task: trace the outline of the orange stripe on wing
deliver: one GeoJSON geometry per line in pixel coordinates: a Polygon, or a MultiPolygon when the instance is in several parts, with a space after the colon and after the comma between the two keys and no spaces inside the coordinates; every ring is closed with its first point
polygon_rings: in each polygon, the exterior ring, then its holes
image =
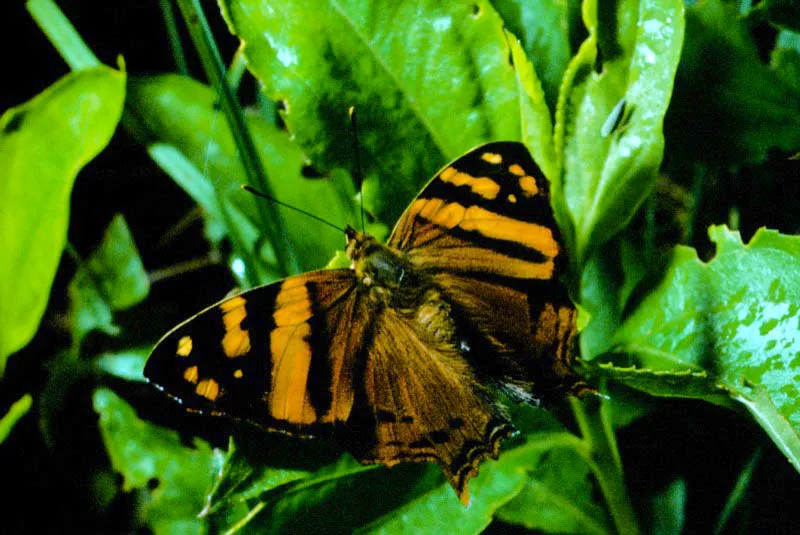
{"type": "Polygon", "coordinates": [[[276,326],[270,333],[270,349],[272,357],[272,386],[269,397],[269,410],[273,418],[299,424],[309,424],[316,421],[317,416],[310,402],[307,387],[307,382],[312,353],[308,340],[311,334],[311,326],[305,321],[312,316],[310,298],[304,281],[290,279],[284,282],[275,302],[276,310],[272,315],[276,326]]]}
{"type": "Polygon", "coordinates": [[[486,237],[520,244],[537,251],[546,257],[554,258],[558,255],[559,247],[553,236],[552,230],[544,226],[507,217],[474,205],[467,208],[458,203],[446,203],[442,199],[434,198],[432,199],[418,199],[411,205],[411,211],[420,217],[449,229],[457,227],[469,231],[475,231],[486,237]]]}
{"type": "Polygon", "coordinates": [[[495,199],[500,191],[500,185],[495,181],[487,177],[475,177],[466,173],[459,171],[452,167],[448,167],[438,176],[442,181],[453,184],[457,186],[469,186],[472,192],[489,200],[495,199]]]}
{"type": "Polygon", "coordinates": [[[478,206],[470,206],[466,211],[464,219],[459,226],[465,230],[476,230],[486,237],[519,243],[535,250],[548,257],[553,258],[558,255],[559,247],[553,236],[552,230],[547,227],[510,218],[487,210],[478,206]]]}

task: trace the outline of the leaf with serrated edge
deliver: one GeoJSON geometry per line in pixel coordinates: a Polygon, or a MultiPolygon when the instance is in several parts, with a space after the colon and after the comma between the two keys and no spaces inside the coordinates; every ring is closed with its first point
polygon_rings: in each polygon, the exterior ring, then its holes
{"type": "Polygon", "coordinates": [[[654,289],[624,323],[614,338],[615,350],[634,356],[639,366],[657,369],[680,370],[688,365],[706,370],[714,382],[731,391],[733,397],[746,405],[793,463],[800,469],[800,390],[800,288],[800,238],[760,229],[746,246],[742,243],[738,233],[721,226],[709,228],[709,236],[717,245],[717,254],[707,263],[701,262],[691,248],[678,247],[660,285],[654,289]]]}
{"type": "Polygon", "coordinates": [[[487,0],[422,2],[411,0],[324,1],[311,3],[299,0],[224,0],[219,3],[231,31],[240,38],[249,69],[260,80],[268,98],[284,102],[283,119],[296,140],[320,169],[354,168],[354,146],[347,110],[352,106],[356,108],[364,174],[365,206],[387,224],[393,224],[413,197],[440,166],[477,145],[491,140],[517,140],[521,138],[517,91],[502,21],[487,0]]]}

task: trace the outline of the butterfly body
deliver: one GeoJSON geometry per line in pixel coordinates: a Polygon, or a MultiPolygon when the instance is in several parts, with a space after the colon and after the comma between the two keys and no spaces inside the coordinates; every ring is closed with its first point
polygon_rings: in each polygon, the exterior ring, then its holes
{"type": "Polygon", "coordinates": [[[524,147],[516,143],[493,143],[474,150],[441,170],[408,208],[385,245],[348,226],[346,253],[352,262],[350,268],[307,273],[252,290],[215,304],[170,331],[157,345],[146,366],[145,376],[192,410],[247,420],[266,428],[298,435],[332,434],[361,462],[391,465],[405,461],[437,461],[462,501],[468,500],[466,485],[483,458],[497,455],[499,443],[512,429],[494,391],[499,388],[516,400],[529,401],[587,390],[569,366],[576,312],[557,276],[564,259],[549,204],[547,183],[524,147]]]}

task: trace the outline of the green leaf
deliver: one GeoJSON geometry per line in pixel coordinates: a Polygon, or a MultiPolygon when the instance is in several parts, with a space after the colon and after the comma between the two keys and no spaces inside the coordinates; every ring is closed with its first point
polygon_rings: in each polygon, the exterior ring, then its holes
{"type": "Polygon", "coordinates": [[[77,346],[85,335],[92,330],[98,329],[110,335],[118,335],[119,329],[113,322],[113,311],[127,309],[144,300],[149,292],[149,280],[129,229],[122,215],[117,214],[107,228],[101,243],[88,260],[81,264],[69,285],[68,291],[70,298],[70,318],[74,342],[77,346]]]}
{"type": "Polygon", "coordinates": [[[8,356],[26,345],[34,335],[47,305],[51,286],[65,243],[69,217],[69,201],[73,183],[79,170],[107,145],[120,119],[125,92],[125,73],[104,67],[98,67],[69,74],[28,102],[6,111],[0,119],[0,234],[3,238],[3,253],[0,257],[0,373],[4,371],[8,356]]]}
{"type": "Polygon", "coordinates": [[[530,530],[538,530],[549,533],[609,534],[613,532],[610,527],[604,511],[594,500],[590,468],[583,458],[573,449],[557,448],[550,451],[544,452],[537,463],[533,463],[527,469],[527,478],[524,487],[516,497],[498,511],[497,518],[508,523],[520,525],[530,530]]]}
{"type": "MultiPolygon", "coordinates": [[[[662,365],[673,365],[676,369],[664,369],[658,370],[641,368],[634,366],[623,367],[612,362],[585,361],[580,366],[581,370],[585,375],[590,377],[611,379],[653,396],[691,398],[702,399],[726,406],[730,406],[730,390],[722,385],[705,371],[687,363],[683,369],[674,362],[665,361],[662,365]]],[[[650,359],[654,360],[661,355],[649,355],[650,359]]]]}
{"type": "Polygon", "coordinates": [[[567,72],[557,118],[556,151],[562,146],[560,129],[563,130],[563,187],[567,206],[574,224],[576,263],[581,267],[595,250],[626,225],[653,186],[663,153],[662,122],[670,97],[683,39],[683,3],[679,0],[623,0],[617,3],[615,11],[608,10],[608,3],[596,3],[590,0],[584,4],[584,19],[590,34],[567,72]],[[602,138],[601,131],[609,115],[623,97],[626,101],[622,122],[611,135],[602,138]]]}
{"type": "Polygon", "coordinates": [[[688,9],[686,39],[682,60],[676,78],[674,105],[667,117],[665,128],[671,158],[680,162],[708,162],[724,168],[732,165],[757,164],[765,160],[772,149],[791,151],[800,146],[800,94],[796,80],[792,83],[761,61],[757,47],[746,24],[741,21],[734,5],[717,0],[705,0],[688,9]]]}
{"type": "Polygon", "coordinates": [[[646,509],[651,521],[649,532],[655,535],[670,535],[683,532],[686,512],[687,492],[686,482],[682,479],[677,479],[669,484],[662,490],[651,497],[646,509]]]}
{"type": "Polygon", "coordinates": [[[637,367],[679,371],[688,367],[697,367],[707,371],[712,382],[728,390],[732,397],[746,406],[800,471],[800,391],[800,326],[797,321],[800,305],[800,238],[762,229],[745,246],[737,233],[718,226],[709,228],[709,236],[717,245],[717,255],[707,263],[701,262],[692,248],[677,247],[662,281],[627,319],[614,337],[615,350],[634,356],[637,367]]]}
{"type": "MultiPolygon", "coordinates": [[[[257,466],[251,464],[250,460],[239,452],[232,438],[229,442],[229,447],[220,470],[213,486],[206,497],[206,514],[211,514],[216,512],[224,506],[230,507],[238,503],[245,503],[249,500],[261,497],[264,494],[282,485],[311,476],[311,472],[307,470],[297,470],[274,468],[265,464],[257,466]]],[[[276,452],[272,451],[270,457],[273,457],[276,452]]]]}
{"type": "Polygon", "coordinates": [[[782,30],[778,35],[775,48],[773,49],[771,57],[771,66],[776,75],[779,76],[784,83],[792,87],[793,91],[800,95],[800,33],[786,30],[782,30]]]}
{"type": "Polygon", "coordinates": [[[641,241],[641,231],[629,227],[598,249],[585,266],[581,275],[580,300],[582,308],[591,315],[591,319],[581,332],[580,342],[582,359],[590,360],[608,350],[615,332],[621,322],[634,290],[645,278],[649,270],[657,271],[658,262],[645,257],[645,248],[641,241]]]}
{"type": "Polygon", "coordinates": [[[146,361],[152,348],[149,347],[145,348],[135,348],[123,351],[102,353],[94,359],[95,366],[102,371],[114,376],[131,381],[140,382],[145,382],[143,372],[146,361]]]}
{"type": "Polygon", "coordinates": [[[176,432],[161,428],[139,419],[132,407],[110,390],[98,389],[93,396],[94,409],[100,416],[100,431],[113,468],[123,476],[123,490],[129,492],[136,489],[146,493],[147,498],[142,505],[141,518],[157,535],[169,533],[206,533],[205,522],[196,517],[203,508],[203,496],[211,484],[221,464],[221,453],[211,449],[205,442],[196,439],[193,447],[184,446],[176,432]]]}
{"type": "MultiPolygon", "coordinates": [[[[547,106],[551,112],[555,111],[561,82],[572,55],[570,44],[570,34],[573,27],[580,23],[578,15],[580,2],[569,0],[541,0],[533,3],[521,0],[495,0],[493,4],[505,22],[506,28],[518,38],[525,55],[530,58],[536,77],[540,80],[547,106]]],[[[518,69],[519,63],[515,56],[514,62],[518,69]]]]}
{"type": "Polygon", "coordinates": [[[3,443],[19,420],[28,413],[32,405],[32,398],[30,394],[25,394],[18,400],[12,404],[8,411],[0,420],[0,444],[3,443]]]}
{"type": "Polygon", "coordinates": [[[299,0],[226,0],[220,3],[231,31],[240,38],[250,71],[261,81],[267,97],[283,102],[286,125],[319,169],[354,168],[354,144],[346,110],[353,105],[357,111],[365,177],[365,205],[385,223],[393,224],[420,188],[440,166],[478,144],[494,140],[520,140],[518,97],[502,21],[487,0],[466,3],[452,0],[422,3],[410,0],[327,1],[311,3],[299,0]]]}
{"type": "MultiPolygon", "coordinates": [[[[241,185],[246,183],[246,176],[225,118],[215,107],[217,96],[213,90],[191,79],[176,74],[131,79],[127,105],[137,137],[146,144],[151,155],[203,209],[207,217],[238,235],[249,250],[259,249],[261,242],[257,203],[270,203],[242,190],[241,185]]],[[[303,176],[306,163],[306,156],[290,139],[289,135],[263,120],[259,114],[246,115],[247,123],[268,175],[277,200],[304,210],[342,227],[346,224],[357,224],[356,206],[353,200],[355,193],[351,180],[345,173],[335,172],[320,178],[308,179],[303,176]]],[[[269,210],[282,210],[283,219],[289,229],[294,252],[303,271],[323,267],[343,242],[342,233],[295,211],[273,205],[269,210]]],[[[273,269],[261,274],[262,282],[273,281],[277,272],[273,269]]],[[[274,264],[274,251],[262,251],[262,260],[274,264]]]]}
{"type": "Polygon", "coordinates": [[[581,332],[580,341],[582,359],[590,360],[607,349],[611,339],[621,319],[621,312],[623,305],[620,301],[619,291],[624,278],[620,264],[619,244],[617,240],[612,240],[600,249],[589,261],[584,268],[581,276],[580,299],[582,308],[591,315],[590,321],[581,332]]]}

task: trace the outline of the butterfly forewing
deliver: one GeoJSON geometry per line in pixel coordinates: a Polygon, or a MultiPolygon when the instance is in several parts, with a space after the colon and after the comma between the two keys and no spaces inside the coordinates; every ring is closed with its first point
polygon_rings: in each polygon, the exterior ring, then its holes
{"type": "Polygon", "coordinates": [[[145,377],[183,403],[188,409],[249,420],[264,427],[304,434],[314,434],[322,428],[348,419],[353,402],[353,359],[361,345],[367,311],[356,295],[356,281],[351,270],[329,270],[305,274],[252,290],[217,303],[172,330],[157,345],[147,363],[145,377]]]}

